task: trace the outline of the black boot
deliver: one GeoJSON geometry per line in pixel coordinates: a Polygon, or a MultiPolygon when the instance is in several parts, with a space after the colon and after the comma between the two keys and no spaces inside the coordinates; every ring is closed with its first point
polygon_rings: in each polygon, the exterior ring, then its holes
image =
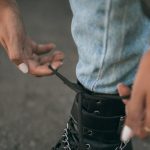
{"type": "MultiPolygon", "coordinates": [[[[75,101],[72,108],[70,119],[66,128],[63,136],[62,137],[53,149],[54,150],[122,150],[132,150],[132,146],[130,141],[127,145],[123,144],[120,140],[120,134],[124,121],[125,112],[123,111],[125,110],[124,105],[121,100],[112,98],[103,98],[108,96],[106,95],[91,95],[88,93],[78,93],[76,96],[75,101]]],[[[116,97],[118,95],[111,95],[112,97],[116,97]]]]}
{"type": "Polygon", "coordinates": [[[70,82],[65,78],[60,75],[57,71],[53,70],[55,74],[59,76],[67,85],[77,92],[73,106],[71,112],[70,118],[67,124],[67,128],[65,130],[64,128],[64,133],[58,142],[52,149],[53,150],[132,150],[132,146],[131,142],[125,144],[120,141],[120,134],[124,123],[125,115],[125,107],[121,99],[118,94],[114,94],[110,95],[108,94],[104,94],[94,93],[86,89],[80,84],[74,84],[70,82]]]}

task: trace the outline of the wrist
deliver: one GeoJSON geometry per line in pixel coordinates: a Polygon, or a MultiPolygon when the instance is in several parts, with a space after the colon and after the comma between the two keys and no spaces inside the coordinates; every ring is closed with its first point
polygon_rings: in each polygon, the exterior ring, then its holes
{"type": "Polygon", "coordinates": [[[0,0],[0,7],[3,8],[11,7],[16,5],[16,3],[17,5],[16,0],[0,0]]]}
{"type": "Polygon", "coordinates": [[[17,16],[17,18],[20,17],[21,19],[19,8],[16,2],[16,0],[0,0],[0,11],[1,9],[0,17],[0,21],[1,23],[8,22],[9,19],[15,17],[13,16],[17,16]]]}
{"type": "Polygon", "coordinates": [[[0,6],[1,14],[4,15],[4,13],[11,10],[12,11],[13,10],[18,11],[18,7],[16,1],[17,0],[0,0],[0,6]]]}

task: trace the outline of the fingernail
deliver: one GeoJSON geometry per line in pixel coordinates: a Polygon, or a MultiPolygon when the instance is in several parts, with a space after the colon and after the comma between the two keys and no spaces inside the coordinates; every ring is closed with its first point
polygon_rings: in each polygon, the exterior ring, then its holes
{"type": "Polygon", "coordinates": [[[63,62],[60,62],[58,67],[58,65],[54,66],[56,65],[54,64],[51,65],[54,70],[56,70],[61,66],[63,65],[63,62]]]}
{"type": "Polygon", "coordinates": [[[52,64],[52,68],[55,70],[58,68],[56,66],[52,64]]]}
{"type": "Polygon", "coordinates": [[[133,133],[131,128],[127,126],[124,126],[123,131],[122,129],[121,141],[125,143],[128,143],[131,138],[133,137],[133,133]]]}
{"type": "Polygon", "coordinates": [[[22,64],[18,65],[19,70],[26,74],[27,72],[28,74],[28,66],[24,63],[20,63],[22,64]]]}

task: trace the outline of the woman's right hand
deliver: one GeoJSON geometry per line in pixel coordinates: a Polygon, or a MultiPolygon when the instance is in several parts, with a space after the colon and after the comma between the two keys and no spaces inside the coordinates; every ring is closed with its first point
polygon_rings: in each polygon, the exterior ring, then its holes
{"type": "Polygon", "coordinates": [[[58,69],[61,65],[62,67],[62,62],[64,58],[64,54],[60,51],[55,51],[52,55],[42,56],[42,54],[48,53],[53,49],[55,48],[55,44],[51,43],[43,44],[38,44],[30,39],[26,34],[22,19],[17,4],[15,0],[0,0],[0,11],[1,9],[0,18],[0,42],[1,44],[5,49],[7,53],[10,60],[17,65],[17,66],[22,72],[31,74],[37,76],[44,76],[51,75],[52,71],[49,70],[48,65],[51,64],[53,68],[58,69]]]}

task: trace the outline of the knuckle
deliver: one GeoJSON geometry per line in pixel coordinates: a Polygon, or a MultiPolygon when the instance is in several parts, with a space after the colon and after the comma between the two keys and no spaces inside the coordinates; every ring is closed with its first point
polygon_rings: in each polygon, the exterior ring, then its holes
{"type": "Polygon", "coordinates": [[[60,51],[56,51],[55,50],[54,55],[57,55],[64,56],[64,53],[60,51]]]}
{"type": "Polygon", "coordinates": [[[21,56],[19,55],[14,55],[10,54],[9,57],[10,60],[16,62],[20,60],[21,60],[21,56]]]}

